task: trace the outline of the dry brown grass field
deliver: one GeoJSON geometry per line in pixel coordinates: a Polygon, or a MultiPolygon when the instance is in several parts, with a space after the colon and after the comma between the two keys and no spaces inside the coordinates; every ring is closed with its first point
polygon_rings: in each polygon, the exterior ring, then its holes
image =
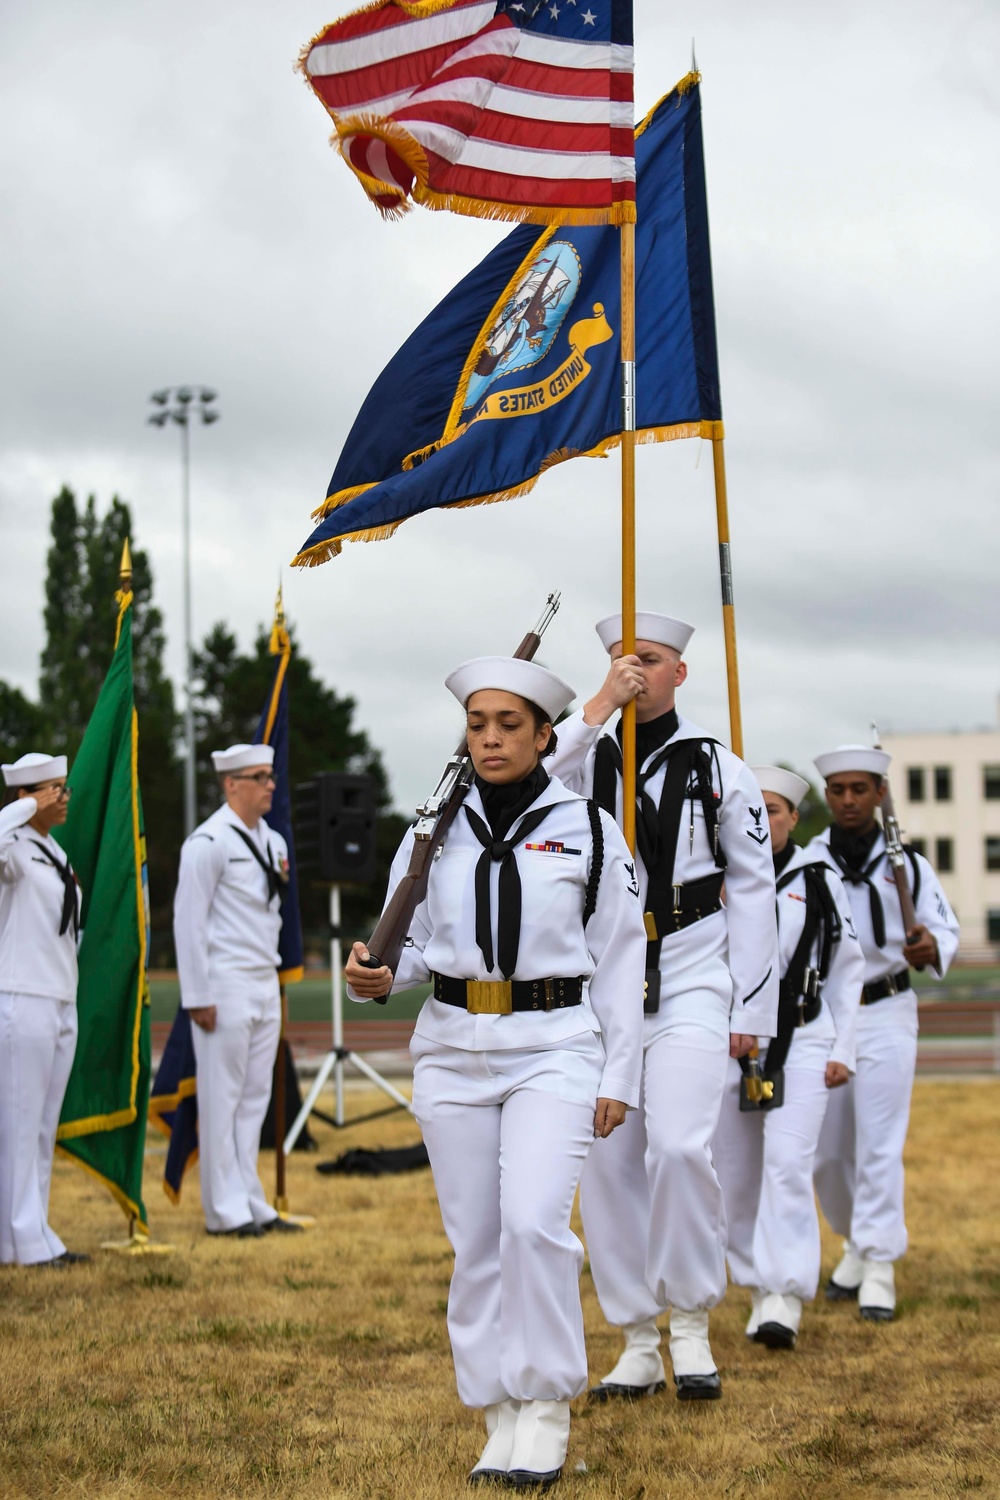
{"type": "MultiPolygon", "coordinates": [[[[132,1500],[163,1496],[376,1497],[434,1500],[465,1493],[465,1475],[482,1446],[481,1417],[462,1408],[455,1397],[444,1316],[451,1261],[428,1172],[374,1181],[317,1175],[314,1157],[297,1154],[289,1166],[292,1209],[316,1215],[308,1234],[255,1241],[209,1240],[203,1232],[196,1183],[189,1179],[182,1207],[173,1209],[159,1190],[162,1156],[149,1154],[146,1191],[155,1236],[175,1243],[172,1257],[121,1257],[99,1252],[100,1240],[120,1232],[121,1216],[103,1190],[67,1161],[56,1162],[51,1220],[73,1247],[94,1252],[94,1264],[60,1271],[0,1267],[0,1496],[132,1500]]],[[[917,1084],[908,1154],[911,1249],[899,1271],[900,1316],[892,1326],[867,1325],[853,1308],[819,1303],[806,1314],[798,1350],[791,1355],[758,1349],[743,1337],[744,1298],[733,1290],[714,1318],[713,1344],[726,1388],[723,1402],[682,1406],[670,1392],[631,1407],[576,1404],[569,1459],[558,1495],[646,1500],[894,1496],[1000,1496],[1000,1194],[997,1177],[1000,1081],[925,1081],[917,1084]]],[[[408,1143],[418,1138],[412,1121],[399,1115],[343,1132],[316,1125],[324,1158],[356,1144],[408,1143]]],[[[583,1286],[592,1374],[597,1378],[613,1360],[618,1342],[601,1318],[588,1271],[583,1286]]],[[[825,1236],[824,1272],[835,1262],[838,1246],[825,1236]]],[[[272,1180],[273,1156],[264,1156],[264,1182],[272,1180]]],[[[349,1101],[357,1114],[367,1106],[361,1093],[349,1101]]]]}

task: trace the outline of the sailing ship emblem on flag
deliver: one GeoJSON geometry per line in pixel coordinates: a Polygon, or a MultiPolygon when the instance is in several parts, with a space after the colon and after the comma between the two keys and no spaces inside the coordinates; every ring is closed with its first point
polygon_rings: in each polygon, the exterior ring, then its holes
{"type": "Polygon", "coordinates": [[[547,354],[579,290],[581,275],[580,261],[575,246],[565,241],[551,241],[533,260],[514,286],[498,315],[484,333],[482,346],[469,379],[463,410],[474,408],[493,383],[502,377],[535,364],[547,354]]]}

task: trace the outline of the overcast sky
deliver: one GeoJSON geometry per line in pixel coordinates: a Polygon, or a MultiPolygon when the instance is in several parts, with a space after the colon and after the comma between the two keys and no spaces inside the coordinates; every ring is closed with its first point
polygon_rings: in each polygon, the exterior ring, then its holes
{"type": "MultiPolygon", "coordinates": [[[[695,37],[703,99],[747,759],[790,761],[807,772],[816,751],[866,736],[872,716],[886,729],[974,727],[996,722],[1000,550],[997,292],[1000,12],[994,0],[843,0],[824,6],[789,0],[635,0],[638,114],[687,71],[695,37]]],[[[382,366],[429,309],[507,229],[416,209],[402,224],[385,225],[328,143],[328,119],[293,69],[300,46],[340,12],[337,1],[107,0],[5,0],[0,51],[0,170],[2,317],[0,388],[0,677],[36,693],[49,503],[61,485],[131,503],[137,544],[150,552],[175,678],[182,664],[179,430],[145,426],[152,389],[196,381],[218,389],[222,422],[193,434],[194,610],[196,637],[224,618],[245,645],[270,613],[279,573],[304,540],[358,406],[382,366]]],[[[358,720],[384,752],[398,806],[408,809],[431,787],[459,724],[441,679],[464,656],[512,650],[554,587],[565,597],[543,657],[587,697],[604,673],[593,621],[619,605],[618,460],[559,465],[527,500],[413,519],[388,543],[350,546],[322,569],[283,572],[287,611],[324,678],[358,700],[358,720]]],[[[639,603],[696,623],[681,708],[713,732],[728,733],[710,448],[688,440],[640,450],[638,463],[639,603]]]]}

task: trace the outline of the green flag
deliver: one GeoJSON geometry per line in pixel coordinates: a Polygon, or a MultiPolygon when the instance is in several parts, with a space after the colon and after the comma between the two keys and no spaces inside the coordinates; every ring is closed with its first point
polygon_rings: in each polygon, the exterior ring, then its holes
{"type": "Polygon", "coordinates": [[[120,609],[114,656],[68,780],[72,793],[66,824],[57,833],[82,887],[82,939],[79,952],[78,1012],[79,1030],[76,1054],[61,1113],[56,1147],[103,1183],[143,1232],[148,1229],[142,1186],[151,1056],[147,961],[149,913],[144,826],[138,776],[138,728],[133,695],[131,590],[117,594],[120,609]]]}

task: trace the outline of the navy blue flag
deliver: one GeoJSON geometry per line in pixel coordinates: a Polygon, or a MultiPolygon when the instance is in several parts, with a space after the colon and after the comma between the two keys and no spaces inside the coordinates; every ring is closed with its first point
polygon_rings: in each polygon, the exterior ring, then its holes
{"type": "MultiPolygon", "coordinates": [[[[286,676],[292,648],[285,624],[280,591],[269,649],[276,660],[273,680],[252,743],[270,743],[274,748],[275,791],[266,823],[285,838],[288,850],[288,882],[282,906],[282,925],[279,943],[280,964],[279,977],[282,983],[298,982],[303,976],[303,947],[292,830],[289,770],[289,714],[286,676]]],[[[198,1157],[198,1117],[196,1091],[196,1066],[189,1013],[179,1006],[154,1082],[149,1105],[149,1122],[170,1138],[162,1187],[173,1203],[179,1203],[183,1177],[198,1157]]]]}
{"type": "Polygon", "coordinates": [[[149,1105],[149,1122],[169,1138],[163,1183],[164,1191],[173,1203],[179,1203],[184,1175],[198,1158],[198,1118],[196,1092],[196,1068],[189,1013],[179,1006],[154,1082],[149,1105]]]}
{"type": "MultiPolygon", "coordinates": [[[[342,540],[378,540],[390,536],[405,519],[437,506],[458,507],[510,499],[529,491],[544,470],[570,457],[602,455],[620,442],[620,237],[615,227],[558,225],[520,227],[503,240],[424,320],[382,372],[361,408],[334,473],[326,501],[314,515],[320,522],[295,559],[296,565],[315,566],[340,552],[342,540]]],[[[652,110],[636,131],[637,202],[636,249],[636,365],[638,442],[722,435],[698,74],[689,74],[652,110]]]]}

